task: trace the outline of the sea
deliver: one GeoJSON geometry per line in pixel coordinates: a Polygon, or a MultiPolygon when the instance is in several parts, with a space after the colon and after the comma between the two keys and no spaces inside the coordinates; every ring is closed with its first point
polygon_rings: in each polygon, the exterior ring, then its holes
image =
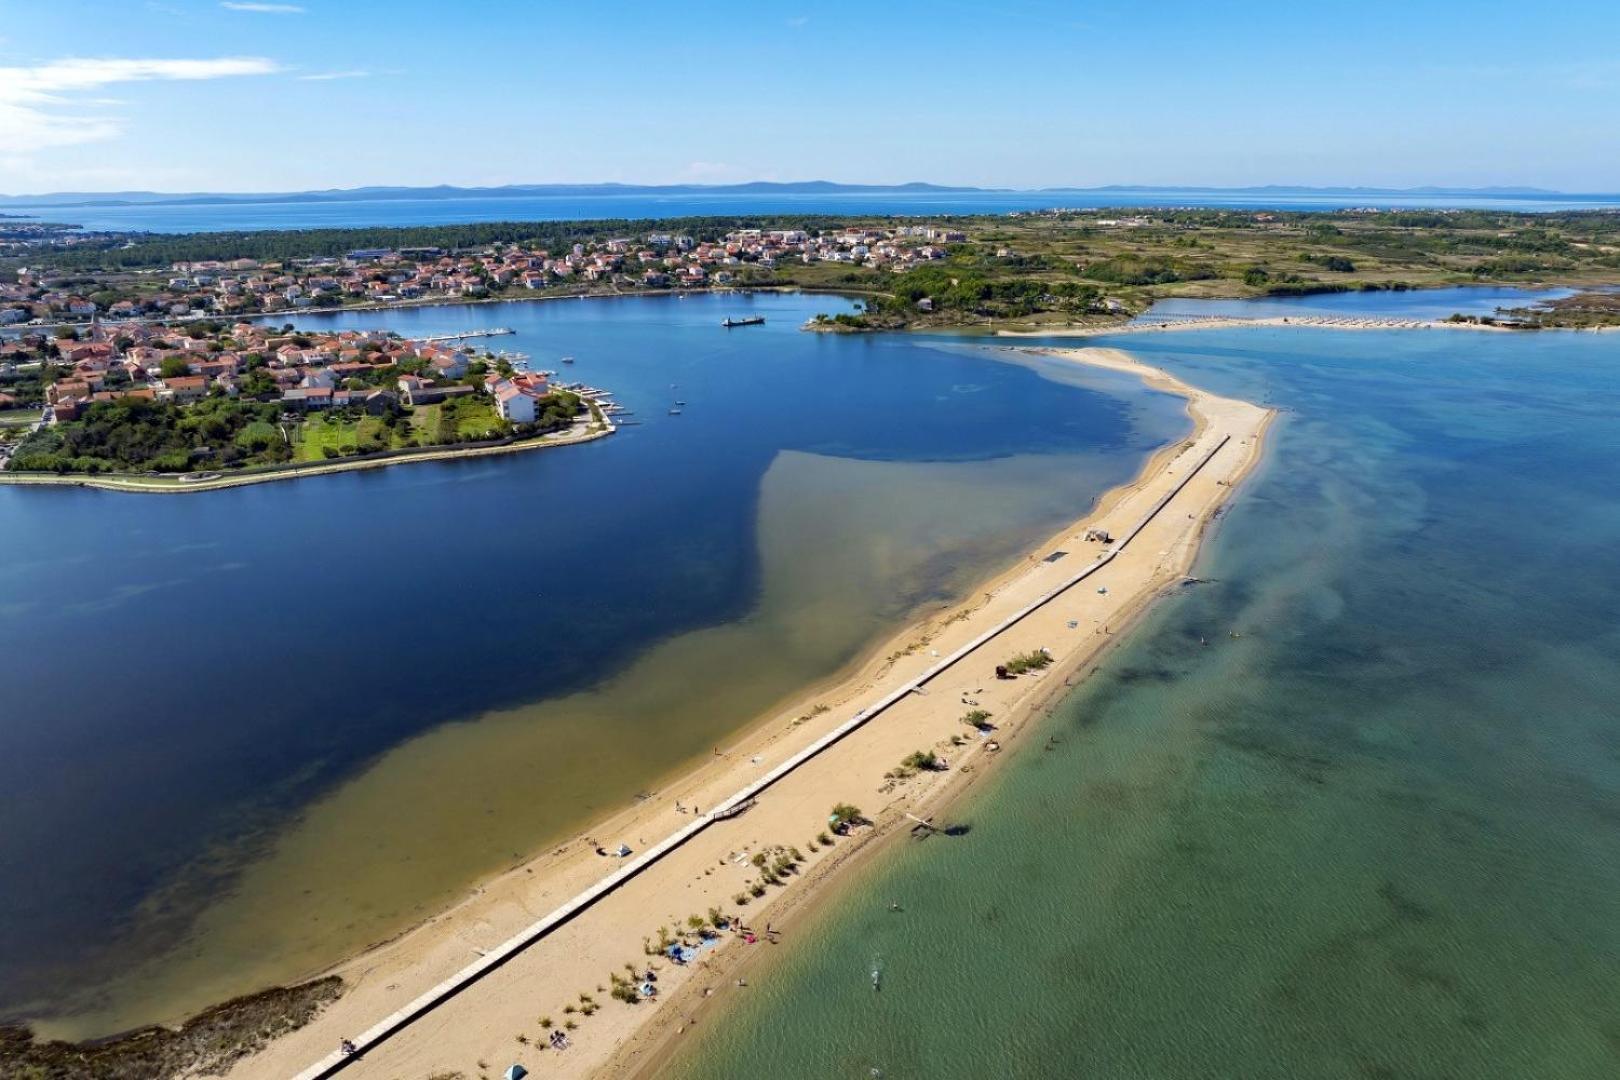
{"type": "Polygon", "coordinates": [[[159,204],[6,205],[0,212],[42,220],[77,224],[88,230],[172,233],[254,230],[421,226],[504,221],[659,219],[699,216],[791,215],[799,214],[925,216],[999,214],[1066,208],[1175,207],[1325,211],[1356,207],[1500,210],[1531,212],[1620,208],[1620,194],[1378,193],[1354,190],[1256,190],[1112,188],[1038,191],[743,193],[649,193],[562,195],[473,195],[445,198],[352,199],[170,202],[159,204]]]}
{"type": "Polygon", "coordinates": [[[421,463],[191,495],[140,495],[71,488],[0,488],[0,635],[6,658],[0,734],[0,1019],[35,1021],[43,1034],[83,1039],[182,1016],[235,995],[299,978],[443,909],[476,884],[633,802],[764,715],[840,672],[911,619],[952,602],[1134,474],[1149,454],[1189,430],[1183,404],[1132,379],[947,339],[802,333],[805,319],[852,309],[838,296],[707,294],[435,307],[300,317],[306,329],[378,327],[416,336],[504,326],[516,332],[470,344],[528,354],[532,367],[609,390],[628,411],[618,434],[589,444],[455,462],[421,463]],[[758,315],[765,324],[726,330],[723,318],[758,315]]]}
{"type": "MultiPolygon", "coordinates": [[[[1620,338],[1574,332],[1354,331],[1261,327],[1102,338],[1197,385],[1279,408],[1264,466],[1243,485],[1198,558],[1195,584],[1176,591],[1017,748],[1003,770],[947,814],[962,835],[892,841],[755,963],[745,989],[725,987],[665,1074],[685,1078],[1215,1078],[1608,1078],[1620,1072],[1620,544],[1620,338]]],[[[1381,294],[1355,314],[1383,315],[1433,298],[1381,294]]],[[[1254,309],[1231,301],[1203,311],[1244,316],[1254,309]]]]}

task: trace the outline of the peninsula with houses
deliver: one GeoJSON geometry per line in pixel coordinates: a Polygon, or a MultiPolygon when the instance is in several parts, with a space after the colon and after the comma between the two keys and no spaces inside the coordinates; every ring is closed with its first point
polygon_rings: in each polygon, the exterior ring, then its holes
{"type": "Polygon", "coordinates": [[[612,404],[598,391],[555,383],[551,372],[529,371],[527,359],[472,350],[458,339],[415,340],[379,331],[311,333],[244,322],[196,321],[179,328],[136,320],[27,334],[0,344],[0,419],[14,418],[0,429],[0,479],[98,478],[123,481],[115,486],[178,490],[300,475],[308,471],[576,441],[610,433],[612,404]]]}

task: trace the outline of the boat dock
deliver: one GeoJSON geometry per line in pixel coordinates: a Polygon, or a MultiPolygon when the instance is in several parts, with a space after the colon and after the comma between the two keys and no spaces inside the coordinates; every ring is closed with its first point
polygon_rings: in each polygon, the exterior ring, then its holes
{"type": "Polygon", "coordinates": [[[511,335],[516,333],[512,328],[500,327],[495,328],[477,329],[462,332],[429,336],[415,339],[422,342],[433,343],[455,341],[467,339],[511,335]]]}

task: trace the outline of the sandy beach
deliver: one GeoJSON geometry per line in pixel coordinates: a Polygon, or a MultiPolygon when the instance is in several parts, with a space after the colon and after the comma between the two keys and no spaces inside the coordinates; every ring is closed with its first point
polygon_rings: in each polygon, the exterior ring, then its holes
{"type": "Polygon", "coordinates": [[[1094,509],[984,587],[962,606],[903,630],[846,679],[768,717],[652,797],[476,889],[456,907],[329,970],[345,982],[345,993],[313,1022],[238,1063],[231,1077],[494,1075],[513,1063],[553,1076],[646,1074],[684,1033],[739,992],[735,971],[771,948],[766,927],[791,934],[793,918],[856,858],[881,857],[882,841],[930,817],[1019,745],[1036,720],[1153,599],[1182,582],[1209,521],[1259,458],[1271,410],[1198,390],[1117,350],[1079,349],[1044,353],[1139,376],[1153,387],[1185,397],[1194,432],[1154,457],[1136,480],[1107,494],[1094,509]],[[646,952],[667,935],[700,941],[686,924],[715,908],[732,920],[686,964],[646,952]],[[871,823],[823,845],[829,809],[836,803],[853,803],[871,823]],[[1046,649],[1053,662],[1042,671],[999,680],[994,669],[1014,656],[1046,649]],[[617,978],[641,985],[653,970],[657,995],[632,1006],[609,996],[617,978]],[[777,859],[798,853],[796,867],[753,897],[762,873],[753,858],[777,859]],[[937,753],[945,768],[894,776],[903,758],[917,750],[937,753]],[[711,816],[767,777],[775,778],[734,817],[711,816]],[[962,721],[972,709],[988,711],[994,730],[981,734],[962,721]],[[599,883],[633,865],[640,871],[606,890],[599,883]],[[358,1042],[361,1054],[346,1058],[336,1052],[342,1039],[358,1042]],[[566,1029],[568,1048],[549,1048],[550,1035],[566,1029]],[[1112,540],[1085,539],[1092,528],[1106,530],[1112,540]],[[632,853],[626,860],[607,855],[623,843],[632,853]]]}
{"type": "Polygon", "coordinates": [[[1349,316],[1274,316],[1252,317],[1222,316],[1177,316],[1155,321],[1147,314],[1131,322],[1112,327],[1019,331],[997,330],[995,337],[1092,337],[1142,333],[1154,333],[1260,327],[1280,327],[1343,330],[1421,330],[1436,329],[1511,332],[1509,327],[1474,322],[1349,316]]]}

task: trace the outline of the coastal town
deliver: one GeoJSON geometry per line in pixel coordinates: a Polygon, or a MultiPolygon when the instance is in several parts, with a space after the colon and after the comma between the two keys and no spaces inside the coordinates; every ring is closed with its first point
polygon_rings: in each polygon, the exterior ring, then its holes
{"type": "Polygon", "coordinates": [[[358,249],[337,256],[265,261],[249,258],[177,262],[165,270],[84,276],[23,267],[12,282],[0,281],[0,326],[152,318],[229,317],[349,306],[474,300],[552,290],[566,293],[598,288],[635,291],[726,287],[753,282],[756,274],[792,262],[802,265],[824,263],[899,273],[947,256],[947,246],[967,241],[962,230],[928,225],[850,226],[813,233],[803,229],[737,228],[712,241],[682,233],[657,232],[576,243],[561,251],[520,244],[494,245],[478,251],[452,252],[439,247],[358,249]]]}
{"type": "Polygon", "coordinates": [[[682,295],[704,290],[807,290],[860,296],[863,308],[811,327],[840,331],[954,328],[1032,330],[1113,328],[1169,299],[1290,297],[1496,284],[1563,286],[1574,293],[1493,316],[1493,322],[1516,329],[1593,328],[1620,323],[1611,284],[1620,250],[1620,218],[1603,211],[1529,215],[1506,212],[1372,210],[1297,212],[1197,209],[1111,210],[1061,209],[941,218],[794,216],[478,224],[411,229],[329,229],[297,233],[81,235],[70,229],[33,235],[27,248],[0,249],[0,336],[41,328],[142,320],[167,324],[328,311],[599,296],[682,295]]]}
{"type": "Polygon", "coordinates": [[[0,428],[0,467],[13,472],[217,475],[222,470],[295,467],[357,457],[526,440],[576,428],[606,429],[604,409],[614,405],[551,382],[553,373],[530,371],[525,357],[475,351],[462,339],[413,340],[378,331],[307,332],[247,323],[195,322],[180,330],[137,320],[28,334],[0,344],[0,414],[25,414],[29,423],[0,428]]]}

